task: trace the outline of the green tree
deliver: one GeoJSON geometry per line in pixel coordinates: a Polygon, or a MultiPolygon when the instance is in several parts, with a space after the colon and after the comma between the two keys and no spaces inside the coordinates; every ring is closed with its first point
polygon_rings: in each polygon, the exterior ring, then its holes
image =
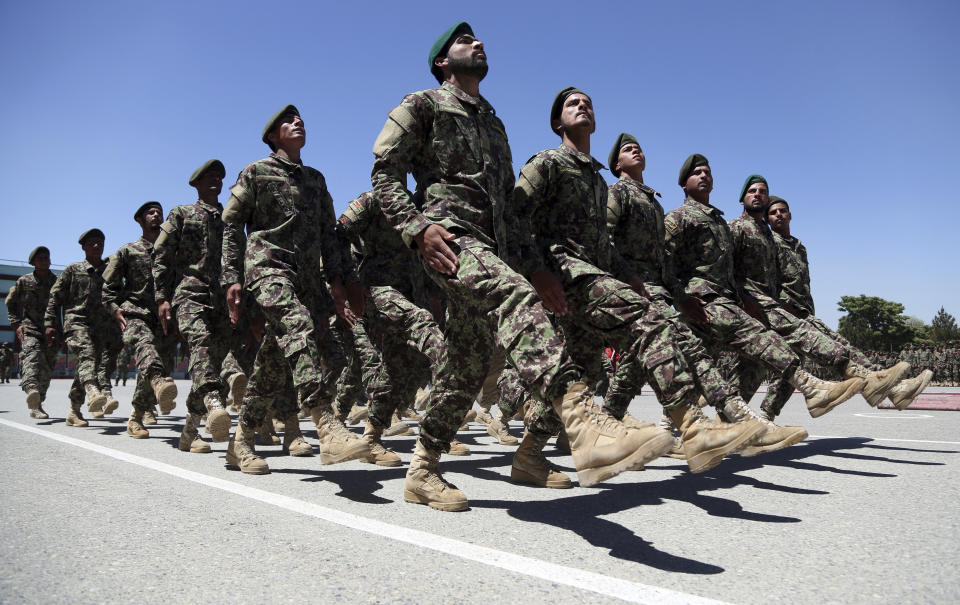
{"type": "Polygon", "coordinates": [[[940,343],[960,339],[960,330],[954,317],[945,311],[944,307],[941,307],[931,322],[931,327],[932,339],[936,342],[940,343]]]}
{"type": "Polygon", "coordinates": [[[856,347],[865,350],[898,350],[906,343],[914,340],[915,332],[908,324],[908,318],[903,314],[904,308],[902,304],[877,297],[862,295],[856,296],[843,296],[838,304],[839,310],[848,313],[839,320],[838,331],[856,347]]]}

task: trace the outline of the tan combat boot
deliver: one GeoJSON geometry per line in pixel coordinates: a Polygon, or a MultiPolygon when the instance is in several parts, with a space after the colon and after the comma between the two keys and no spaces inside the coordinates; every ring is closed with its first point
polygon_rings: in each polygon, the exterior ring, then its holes
{"type": "MultiPolygon", "coordinates": [[[[749,419],[733,424],[713,422],[707,419],[697,405],[690,405],[667,411],[679,429],[683,443],[683,449],[691,473],[700,473],[717,466],[726,455],[737,452],[753,439],[764,432],[766,428],[759,420],[749,419]]],[[[670,446],[674,442],[671,435],[670,446]]]]}
{"type": "Polygon", "coordinates": [[[422,419],[421,415],[411,407],[408,406],[402,409],[398,410],[398,415],[403,419],[418,422],[422,419]]]}
{"type": "Polygon", "coordinates": [[[351,409],[347,417],[347,424],[352,424],[350,425],[358,424],[363,421],[368,419],[369,415],[369,410],[367,406],[361,406],[354,404],[351,409]]]}
{"type": "Polygon", "coordinates": [[[144,411],[134,408],[131,412],[126,429],[127,434],[136,439],[145,439],[149,437],[149,433],[142,423],[144,411]]]}
{"type": "Polygon", "coordinates": [[[114,396],[111,389],[107,388],[102,392],[107,396],[107,400],[102,411],[102,415],[108,415],[115,411],[119,406],[119,402],[114,396]]]}
{"type": "Polygon", "coordinates": [[[866,381],[860,392],[872,407],[876,407],[899,382],[910,368],[909,364],[905,362],[900,362],[890,368],[879,371],[872,371],[851,361],[845,366],[844,373],[845,378],[861,378],[866,381]]]}
{"type": "Polygon", "coordinates": [[[26,402],[29,410],[34,410],[39,409],[42,402],[42,396],[37,390],[31,390],[27,392],[26,398],[26,402]]]}
{"type": "Polygon", "coordinates": [[[84,385],[84,389],[87,397],[88,408],[91,413],[101,411],[107,400],[107,398],[95,383],[90,382],[84,385]]]}
{"type": "Polygon", "coordinates": [[[233,406],[237,408],[233,411],[238,411],[244,397],[248,383],[248,377],[243,372],[237,372],[230,375],[226,380],[233,406]]]}
{"type": "Polygon", "coordinates": [[[450,442],[450,448],[447,455],[460,456],[469,456],[471,453],[469,447],[458,440],[455,439],[450,442]]]}
{"type": "Polygon", "coordinates": [[[546,459],[543,453],[543,449],[551,435],[541,435],[526,431],[518,449],[514,454],[511,471],[511,480],[515,482],[550,488],[561,489],[573,487],[569,477],[558,469],[546,459]]]}
{"type": "Polygon", "coordinates": [[[569,438],[565,430],[561,428],[560,432],[558,433],[557,438],[555,444],[556,449],[562,452],[569,454],[571,453],[570,443],[569,438]]]}
{"type": "Polygon", "coordinates": [[[284,416],[284,430],[282,446],[282,451],[287,454],[293,456],[312,456],[314,452],[312,447],[304,438],[301,432],[299,421],[296,412],[292,412],[284,416]]]}
{"type": "Polygon", "coordinates": [[[495,417],[487,411],[481,410],[477,415],[477,421],[485,426],[489,435],[497,439],[500,445],[516,445],[518,442],[517,438],[510,434],[508,428],[502,421],[502,419],[495,417]]]}
{"type": "MultiPolygon", "coordinates": [[[[676,435],[670,450],[662,455],[666,457],[685,460],[686,456],[683,449],[683,442],[681,437],[676,435]]],[[[668,413],[664,411],[658,426],[673,435],[676,430],[676,426],[668,413]]]]}
{"type": "Polygon", "coordinates": [[[462,424],[458,430],[459,431],[464,431],[469,429],[469,423],[475,421],[477,417],[477,412],[471,408],[466,414],[462,424]]]}
{"type": "Polygon", "coordinates": [[[391,417],[392,424],[383,431],[383,436],[389,437],[392,436],[413,436],[415,433],[412,428],[403,421],[396,412],[391,417]]]}
{"type": "Polygon", "coordinates": [[[443,511],[460,511],[468,509],[469,505],[468,501],[464,494],[452,484],[443,479],[437,468],[441,452],[427,448],[418,439],[414,452],[412,461],[404,481],[404,501],[412,503],[426,504],[431,508],[443,511]]]}
{"type": "Polygon", "coordinates": [[[355,435],[329,411],[321,411],[320,405],[312,410],[312,418],[317,427],[321,464],[328,465],[356,459],[368,459],[371,454],[369,444],[355,435]]]}
{"type": "Polygon", "coordinates": [[[581,486],[588,487],[610,478],[624,471],[642,468],[644,464],[661,456],[671,445],[672,437],[665,431],[654,426],[641,429],[629,429],[613,417],[605,413],[593,400],[593,395],[584,383],[577,382],[570,386],[566,394],[552,401],[554,409],[563,421],[581,486]]]}
{"type": "Polygon", "coordinates": [[[755,419],[766,426],[767,430],[751,440],[747,444],[739,453],[744,457],[751,457],[762,453],[776,451],[797,443],[807,438],[809,433],[802,427],[794,426],[779,426],[763,416],[757,414],[740,398],[738,397],[725,403],[722,413],[727,422],[742,422],[748,419],[755,419]]]}
{"type": "Polygon", "coordinates": [[[821,380],[802,369],[798,368],[787,380],[804,395],[810,416],[815,418],[823,415],[855,395],[863,388],[865,380],[861,378],[851,378],[841,382],[833,382],[821,380]]]}
{"type": "Polygon", "coordinates": [[[914,400],[929,384],[933,376],[932,370],[925,370],[917,376],[911,379],[904,380],[897,384],[888,394],[891,403],[899,410],[905,410],[914,400]]]}
{"type": "Polygon", "coordinates": [[[71,402],[71,407],[65,419],[66,426],[84,427],[88,427],[88,422],[82,417],[81,410],[82,403],[77,403],[71,402]]]}
{"type": "Polygon", "coordinates": [[[414,402],[414,409],[418,411],[424,411],[429,401],[430,395],[430,391],[421,388],[417,390],[414,402]]]}
{"type": "Polygon", "coordinates": [[[43,410],[41,403],[38,403],[35,409],[30,409],[30,417],[36,419],[48,419],[49,415],[43,410]]]}
{"type": "Polygon", "coordinates": [[[185,452],[196,453],[211,453],[211,446],[201,438],[198,430],[201,420],[201,416],[188,411],[184,427],[181,433],[178,445],[178,449],[185,452]]]}
{"type": "Polygon", "coordinates": [[[155,376],[149,381],[156,397],[161,415],[168,415],[176,406],[176,400],[178,390],[172,377],[155,376]]]}
{"type": "MultiPolygon", "coordinates": [[[[208,391],[204,397],[204,403],[208,413],[206,423],[206,430],[214,442],[225,442],[229,440],[229,435],[232,422],[230,415],[225,408],[218,391],[208,391]]],[[[251,433],[251,440],[253,436],[251,433]]]]}
{"type": "Polygon", "coordinates": [[[156,408],[152,406],[150,409],[144,411],[142,422],[145,426],[151,426],[157,424],[156,412],[156,408]]]}
{"type": "Polygon", "coordinates": [[[254,446],[254,433],[252,429],[245,429],[242,424],[238,422],[236,433],[229,441],[226,453],[226,465],[239,468],[243,473],[259,475],[270,473],[269,468],[265,460],[256,454],[254,446]]]}
{"type": "Polygon", "coordinates": [[[362,461],[382,466],[389,467],[401,466],[401,460],[397,454],[383,446],[381,439],[383,428],[374,426],[370,421],[367,421],[362,438],[369,444],[371,455],[362,461]]]}
{"type": "MultiPolygon", "coordinates": [[[[275,421],[274,411],[271,407],[266,413],[263,421],[257,429],[257,434],[262,445],[281,445],[283,442],[277,433],[278,429],[278,424],[282,425],[283,423],[275,421]]],[[[285,426],[281,426],[280,430],[285,432],[285,426]]]]}

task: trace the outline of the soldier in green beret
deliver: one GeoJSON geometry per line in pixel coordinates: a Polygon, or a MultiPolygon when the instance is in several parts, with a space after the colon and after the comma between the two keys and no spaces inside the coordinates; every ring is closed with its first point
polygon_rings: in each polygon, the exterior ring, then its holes
{"type": "Polygon", "coordinates": [[[6,300],[9,322],[21,344],[21,388],[26,394],[26,402],[32,418],[47,420],[48,416],[42,407],[50,382],[57,355],[57,347],[48,345],[43,333],[43,319],[49,299],[51,289],[57,278],[50,270],[50,250],[44,246],[39,246],[28,255],[28,262],[34,266],[34,271],[20,277],[8,293],[6,300]]]}
{"type": "MultiPolygon", "coordinates": [[[[262,423],[269,406],[269,395],[257,385],[260,369],[278,359],[304,407],[310,409],[320,438],[321,463],[328,464],[370,457],[369,443],[354,436],[336,416],[331,406],[335,393],[322,382],[322,359],[318,344],[328,327],[329,310],[320,308],[325,295],[321,275],[326,278],[335,313],[351,325],[356,319],[346,301],[348,293],[344,284],[350,261],[343,258],[334,230],[336,217],[323,174],[303,163],[300,153],[306,142],[305,124],[297,107],[288,104],[269,119],[261,136],[272,152],[268,157],[248,165],[240,173],[223,214],[222,279],[231,321],[238,321],[242,294],[253,298],[265,316],[267,331],[256,359],[248,390],[241,407],[237,430],[228,447],[227,463],[249,474],[269,473],[267,463],[254,451],[254,431],[262,423]]],[[[295,406],[290,409],[276,409],[277,416],[285,423],[284,451],[292,455],[312,455],[312,448],[301,436],[295,406]]],[[[355,289],[352,304],[362,314],[362,290],[355,289]]]]}
{"type": "Polygon", "coordinates": [[[142,236],[137,240],[122,246],[111,257],[104,273],[103,302],[122,330],[125,346],[134,351],[138,368],[137,383],[133,397],[131,414],[127,426],[127,434],[136,439],[148,438],[149,434],[144,427],[144,414],[159,404],[160,414],[169,414],[176,404],[177,389],[170,375],[173,369],[176,346],[175,334],[165,334],[158,318],[153,276],[154,244],[160,235],[163,218],[162,204],[155,201],[148,201],[140,206],[134,214],[134,220],[141,226],[142,236]]]}
{"type": "Polygon", "coordinates": [[[102,257],[106,237],[101,230],[94,228],[83,233],[78,240],[85,254],[85,260],[68,265],[58,277],[51,290],[44,318],[44,328],[48,346],[54,346],[62,332],[69,350],[78,358],[75,376],[69,395],[71,408],[66,417],[66,425],[84,427],[89,424],[83,417],[80,409],[86,396],[89,410],[93,413],[100,412],[110,400],[104,391],[110,391],[110,378],[116,367],[117,358],[122,345],[121,334],[115,321],[102,303],[103,276],[107,263],[102,257]]]}

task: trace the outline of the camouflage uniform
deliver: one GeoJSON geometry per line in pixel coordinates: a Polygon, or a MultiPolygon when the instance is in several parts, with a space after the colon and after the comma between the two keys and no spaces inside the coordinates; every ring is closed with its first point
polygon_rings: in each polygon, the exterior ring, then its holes
{"type": "Polygon", "coordinates": [[[118,360],[116,384],[122,383],[125,387],[130,371],[130,366],[133,359],[133,348],[125,345],[120,354],[118,360]]]}
{"type": "Polygon", "coordinates": [[[117,323],[102,304],[103,273],[108,264],[104,260],[97,267],[84,260],[67,266],[57,279],[50,291],[50,295],[44,319],[44,327],[60,328],[60,314],[62,308],[63,320],[62,328],[69,349],[78,359],[75,376],[69,394],[71,403],[79,405],[85,400],[84,384],[92,383],[102,390],[110,390],[110,377],[114,372],[118,355],[122,345],[122,338],[117,323]]]}
{"type": "MultiPolygon", "coordinates": [[[[335,217],[332,202],[323,176],[319,171],[271,153],[269,157],[250,164],[241,171],[223,215],[224,224],[222,285],[242,284],[246,293],[252,297],[264,315],[270,332],[257,354],[253,379],[257,373],[257,362],[262,367],[275,365],[275,361],[260,360],[267,355],[278,356],[291,373],[290,380],[304,406],[310,408],[320,405],[327,413],[333,394],[321,384],[321,355],[317,342],[327,332],[326,315],[320,310],[324,290],[319,277],[325,273],[331,278],[342,274],[341,256],[334,232],[335,217]],[[278,349],[268,342],[269,338],[276,338],[278,349]]],[[[241,409],[242,420],[246,425],[259,411],[245,414],[241,409]]],[[[251,384],[248,391],[256,391],[251,384]]]]}
{"type": "Polygon", "coordinates": [[[104,281],[102,298],[104,306],[112,317],[118,309],[123,313],[126,323],[123,333],[124,344],[134,352],[138,371],[132,406],[137,410],[149,410],[158,404],[151,382],[154,378],[169,376],[173,369],[176,350],[176,336],[172,333],[164,335],[158,316],[155,299],[153,269],[154,247],[150,241],[142,237],[136,241],[123,245],[111,256],[103,277],[104,281]]]}
{"type": "MultiPolygon", "coordinates": [[[[694,369],[699,386],[709,404],[719,407],[738,394],[718,368],[717,364],[691,330],[682,316],[669,306],[672,301],[669,286],[672,278],[667,274],[664,243],[665,239],[664,210],[656,198],[659,194],[642,183],[623,175],[609,190],[607,205],[607,227],[616,249],[633,272],[642,280],[653,305],[664,318],[669,320],[675,329],[675,338],[690,366],[694,369]]],[[[622,417],[632,397],[640,392],[623,392],[621,388],[623,369],[622,364],[617,367],[605,404],[615,416],[622,417]]]]}
{"type": "Polygon", "coordinates": [[[9,383],[9,377],[11,372],[11,368],[13,360],[13,350],[7,342],[0,344],[0,383],[9,383]]]}
{"type": "Polygon", "coordinates": [[[540,399],[531,418],[556,427],[556,413],[544,402],[563,396],[568,386],[579,379],[579,373],[564,348],[532,286],[502,259],[510,257],[508,219],[504,211],[514,185],[512,159],[503,125],[486,99],[473,97],[445,82],[440,88],[409,94],[391,113],[374,146],[373,186],[385,216],[409,244],[431,224],[438,224],[456,236],[448,244],[460,262],[455,276],[443,275],[424,263],[426,272],[442,290],[447,306],[444,336],[449,354],[437,370],[428,413],[421,422],[421,441],[432,450],[449,451],[449,445],[483,383],[496,345],[506,350],[509,363],[517,368],[522,379],[540,399]],[[418,186],[414,197],[405,189],[406,173],[412,173],[418,186]]]}
{"type": "Polygon", "coordinates": [[[599,171],[603,166],[590,156],[563,145],[537,153],[521,170],[513,201],[520,223],[534,235],[522,243],[520,262],[523,273],[529,275],[545,268],[560,277],[569,311],[558,319],[568,343],[578,343],[569,353],[592,379],[604,373],[601,363],[604,347],[613,345],[621,354],[620,369],[607,397],[617,396],[610,403],[620,415],[648,378],[664,408],[670,410],[694,403],[698,395],[695,380],[677,344],[678,321],[674,313],[669,319],[661,312],[661,308],[615,277],[627,279],[635,275],[632,268],[613,246],[606,227],[608,194],[606,185],[599,171]]]}
{"type": "Polygon", "coordinates": [[[168,301],[173,309],[180,334],[189,346],[190,355],[188,369],[193,385],[187,399],[188,411],[201,415],[207,412],[203,400],[208,391],[225,392],[224,384],[220,379],[221,365],[234,339],[226,308],[225,293],[219,282],[223,225],[220,204],[212,205],[199,199],[195,204],[174,207],[161,227],[161,233],[154,245],[154,261],[153,272],[156,304],[168,301]]]}
{"type": "Polygon", "coordinates": [[[40,394],[42,403],[45,399],[50,382],[58,351],[56,346],[48,347],[43,333],[45,313],[49,299],[51,289],[57,278],[52,272],[42,279],[33,272],[20,277],[8,294],[6,301],[10,325],[15,330],[22,327],[21,356],[21,388],[25,393],[34,390],[40,394]]]}
{"type": "Polygon", "coordinates": [[[446,355],[446,349],[440,329],[428,311],[414,303],[414,280],[422,274],[414,253],[405,246],[400,235],[387,221],[373,192],[366,192],[350,203],[338,222],[338,230],[361,252],[362,260],[359,267],[360,279],[367,291],[368,314],[383,365],[367,384],[370,401],[370,420],[376,427],[390,427],[392,413],[410,405],[419,387],[432,380],[431,369],[440,367],[446,355]]]}
{"type": "Polygon", "coordinates": [[[760,363],[780,375],[789,376],[800,367],[800,359],[780,337],[744,311],[740,306],[741,294],[737,287],[734,276],[733,242],[729,227],[716,207],[687,198],[683,205],[669,212],[664,219],[667,262],[676,281],[673,294],[676,301],[686,297],[697,297],[705,302],[704,311],[707,317],[706,325],[692,324],[694,332],[713,349],[727,347],[736,350],[741,357],[760,363]]]}

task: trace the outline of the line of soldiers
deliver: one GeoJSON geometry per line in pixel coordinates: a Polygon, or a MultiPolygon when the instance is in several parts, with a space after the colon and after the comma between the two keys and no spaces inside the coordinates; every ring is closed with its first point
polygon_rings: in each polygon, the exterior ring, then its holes
{"type": "Polygon", "coordinates": [[[900,353],[898,359],[909,363],[914,367],[930,367],[934,374],[932,383],[942,386],[960,386],[960,343],[954,341],[947,344],[939,344],[932,347],[907,344],[900,353]]]}
{"type": "MultiPolygon", "coordinates": [[[[607,163],[618,181],[608,188],[590,151],[596,116],[590,95],[571,86],[559,91],[549,111],[550,130],[562,142],[531,157],[516,178],[504,125],[478,89],[488,70],[485,48],[464,21],[444,31],[429,50],[428,65],[440,87],[408,94],[390,113],[373,147],[372,189],[353,200],[338,221],[323,175],[300,160],[307,132],[298,108],[288,104],[269,119],[260,137],[272,153],[242,169],[224,208],[217,202],[226,169],[217,159],[206,162],[188,179],[200,198],[195,205],[176,206],[164,222],[159,202],[146,202],[133,214],[144,234],[103,261],[104,233],[92,228],[79,238],[87,260],[70,265],[55,282],[48,273],[49,252],[43,247],[30,254],[37,271],[16,287],[18,330],[36,357],[52,351],[61,337],[80,359],[66,423],[85,427],[80,408],[85,394],[91,411],[107,413],[117,407],[108,385],[121,340],[134,348],[139,371],[127,433],[139,439],[148,436],[142,418],[155,402],[165,415],[175,407],[176,388],[169,376],[177,333],[189,346],[192,383],[179,449],[200,454],[211,450],[198,431],[203,416],[213,441],[227,441],[226,464],[251,475],[270,472],[255,446],[255,435],[296,457],[316,453],[301,431],[298,410],[311,415],[322,465],[357,459],[389,467],[402,462],[382,441],[425,383],[431,385],[403,489],[404,500],[448,511],[468,509],[468,498],[439,472],[440,455],[469,453],[455,438],[477,399],[482,403],[478,417],[501,443],[510,443],[509,421],[519,415],[526,427],[510,467],[513,481],[548,488],[571,488],[571,479],[547,460],[542,450],[554,435],[572,455],[581,486],[590,486],[669,454],[686,459],[691,472],[704,472],[730,454],[755,455],[786,447],[808,437],[803,427],[780,427],[773,421],[795,388],[804,395],[811,416],[818,417],[860,392],[872,406],[888,396],[902,410],[928,384],[929,371],[907,380],[908,363],[879,368],[814,316],[805,248],[790,232],[789,204],[770,195],[765,178],[751,174],[741,192],[742,216],[728,224],[709,200],[714,181],[707,157],[693,153],[681,166],[678,183],[685,194],[683,205],[665,214],[655,191],[642,182],[646,158],[635,137],[623,132],[612,147],[607,163]],[[649,382],[664,410],[658,425],[627,415],[628,404],[649,382]],[[369,402],[363,436],[352,433],[343,422],[363,390],[369,402]],[[778,380],[758,414],[746,404],[771,370],[778,380]],[[841,381],[823,381],[801,368],[806,357],[838,369],[841,381]],[[736,370],[725,376],[715,359],[723,348],[737,351],[736,370]],[[224,402],[229,391],[240,405],[234,434],[224,402]],[[608,378],[604,348],[616,349],[619,361],[608,378]],[[283,429],[282,441],[269,435],[271,414],[283,429]]],[[[28,405],[40,418],[48,379],[24,380],[28,405]]]]}

